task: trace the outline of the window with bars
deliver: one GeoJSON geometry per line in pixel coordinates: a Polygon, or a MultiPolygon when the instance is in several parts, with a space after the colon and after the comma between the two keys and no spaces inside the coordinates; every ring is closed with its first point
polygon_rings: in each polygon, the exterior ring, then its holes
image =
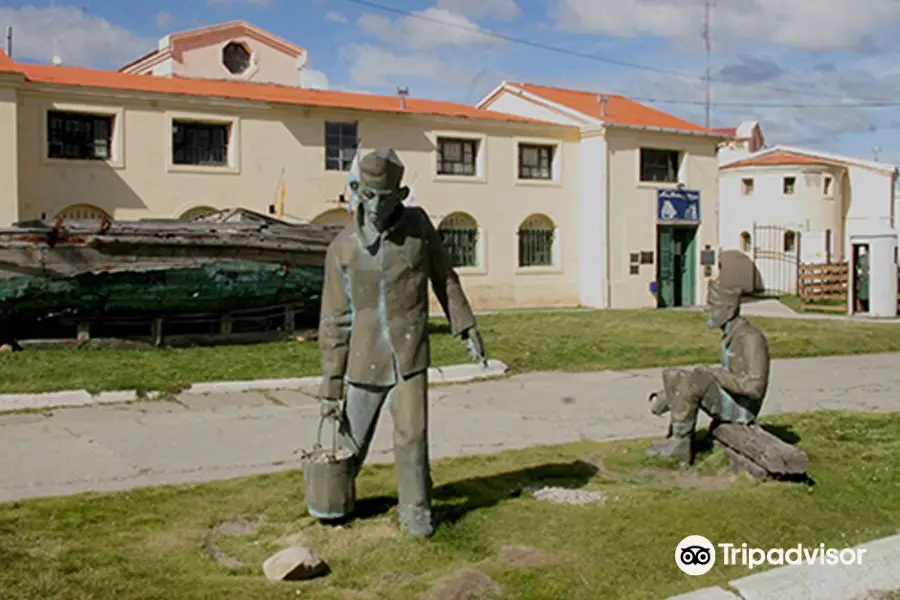
{"type": "Polygon", "coordinates": [[[681,154],[679,151],[656,149],[640,148],[640,181],[645,182],[658,182],[677,183],[681,159],[681,154]]]}
{"type": "Polygon", "coordinates": [[[222,123],[208,123],[185,121],[173,121],[172,132],[172,162],[177,165],[228,166],[228,153],[230,125],[222,123]]]}
{"type": "Polygon", "coordinates": [[[111,158],[111,149],[113,116],[57,111],[47,111],[47,158],[75,160],[107,160],[111,158]]]}
{"type": "Polygon", "coordinates": [[[478,141],[474,140],[443,138],[438,139],[437,174],[442,175],[475,176],[477,171],[476,166],[478,146],[478,141]]]}
{"type": "Polygon", "coordinates": [[[333,171],[349,171],[355,154],[358,148],[358,124],[354,122],[325,122],[325,169],[333,171]]]}
{"type": "Polygon", "coordinates": [[[555,227],[548,219],[541,217],[529,217],[520,227],[518,232],[519,244],[519,267],[548,266],[553,266],[553,249],[555,238],[555,227]]]}
{"type": "Polygon", "coordinates": [[[544,145],[523,144],[519,146],[519,178],[531,180],[552,180],[552,167],[554,146],[544,145]]]}
{"type": "Polygon", "coordinates": [[[442,221],[438,229],[442,244],[449,257],[453,267],[476,267],[478,260],[478,231],[477,224],[468,215],[456,214],[449,216],[442,221]]]}

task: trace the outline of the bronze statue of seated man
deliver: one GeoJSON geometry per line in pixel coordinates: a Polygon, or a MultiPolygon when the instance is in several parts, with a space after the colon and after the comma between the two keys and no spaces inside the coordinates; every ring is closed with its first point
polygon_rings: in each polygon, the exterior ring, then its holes
{"type": "Polygon", "coordinates": [[[729,289],[712,280],[709,286],[706,308],[707,324],[710,329],[720,328],[723,332],[721,348],[721,367],[700,366],[692,370],[676,368],[666,369],[663,373],[663,389],[650,395],[651,412],[658,416],[670,412],[670,423],[666,439],[653,442],[647,452],[649,456],[677,459],[683,464],[690,464],[693,458],[692,442],[700,409],[719,422],[751,424],[758,417],[768,387],[770,364],[768,345],[765,335],[740,315],[740,289],[729,289]]]}

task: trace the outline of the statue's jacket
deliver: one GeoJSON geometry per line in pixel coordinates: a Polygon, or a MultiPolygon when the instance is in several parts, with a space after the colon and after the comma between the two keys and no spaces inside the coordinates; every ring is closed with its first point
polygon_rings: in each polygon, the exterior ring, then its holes
{"type": "Polygon", "coordinates": [[[721,369],[715,371],[723,401],[723,416],[725,420],[737,422],[752,421],[760,412],[768,387],[770,358],[768,344],[762,332],[742,317],[738,316],[730,323],[722,341],[721,369]]]}
{"type": "Polygon", "coordinates": [[[449,320],[452,333],[458,335],[475,325],[475,320],[456,273],[427,214],[420,207],[402,207],[399,216],[380,238],[375,248],[366,248],[358,219],[349,224],[332,242],[327,250],[319,329],[319,344],[322,367],[321,398],[342,398],[344,377],[348,383],[387,387],[396,384],[397,375],[405,377],[427,370],[430,365],[430,347],[427,325],[429,310],[428,281],[449,320]]]}

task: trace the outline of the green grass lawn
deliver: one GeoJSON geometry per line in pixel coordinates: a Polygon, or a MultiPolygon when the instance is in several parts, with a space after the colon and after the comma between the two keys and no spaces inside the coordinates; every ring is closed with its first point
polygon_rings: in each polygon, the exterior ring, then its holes
{"type": "Polygon", "coordinates": [[[440,586],[501,586],[505,598],[534,599],[662,598],[698,588],[720,585],[752,573],[745,568],[718,564],[707,575],[692,578],[676,570],[674,548],[686,535],[703,535],[715,543],[736,543],[762,548],[805,546],[847,547],[898,533],[900,524],[900,413],[875,415],[823,412],[782,416],[763,420],[799,438],[798,445],[809,454],[814,485],[762,482],[729,475],[719,452],[701,454],[692,473],[681,472],[643,458],[646,442],[584,443],[513,451],[487,456],[434,462],[436,534],[430,541],[409,541],[398,536],[392,499],[396,496],[392,466],[367,466],[358,482],[359,510],[368,516],[339,529],[322,526],[307,517],[298,471],[205,484],[142,489],[121,493],[32,500],[0,505],[0,586],[4,600],[171,600],[315,598],[319,600],[431,600],[480,596],[454,596],[440,586]],[[323,579],[296,583],[270,583],[262,577],[261,564],[266,557],[295,542],[310,546],[333,570],[323,579]],[[536,499],[526,490],[542,485],[579,486],[602,493],[606,503],[583,506],[559,505],[536,499]],[[216,529],[217,522],[244,519],[244,531],[216,529]]]}
{"type": "Polygon", "coordinates": [[[799,296],[793,295],[778,296],[778,300],[794,311],[800,313],[826,313],[836,315],[846,314],[847,303],[839,301],[825,301],[813,302],[803,306],[799,296]],[[843,310],[834,310],[839,307],[843,310]]]}
{"type": "MultiPolygon", "coordinates": [[[[491,357],[505,361],[513,372],[544,370],[573,371],[651,367],[718,361],[720,333],[707,330],[702,312],[649,310],[645,311],[604,311],[516,313],[485,316],[478,319],[491,357]]],[[[70,389],[97,391],[129,389],[174,390],[202,381],[297,377],[320,374],[316,342],[286,342],[260,345],[150,350],[77,349],[33,351],[0,354],[0,393],[56,391],[70,389]]],[[[900,325],[869,324],[840,321],[818,321],[752,318],[767,334],[775,358],[900,351],[900,325]]],[[[469,361],[460,340],[450,337],[442,321],[436,321],[433,342],[433,361],[438,366],[469,361]]]]}

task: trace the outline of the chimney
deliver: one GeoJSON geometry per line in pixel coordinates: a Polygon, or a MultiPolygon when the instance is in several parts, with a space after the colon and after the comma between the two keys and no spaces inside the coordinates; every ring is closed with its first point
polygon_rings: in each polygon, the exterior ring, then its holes
{"type": "Polygon", "coordinates": [[[398,86],[397,91],[397,95],[399,96],[401,109],[406,109],[406,98],[409,94],[409,87],[403,88],[399,88],[398,86]]]}
{"type": "Polygon", "coordinates": [[[601,113],[601,117],[606,118],[607,116],[607,109],[608,97],[605,95],[601,95],[598,100],[600,105],[601,113]]]}

